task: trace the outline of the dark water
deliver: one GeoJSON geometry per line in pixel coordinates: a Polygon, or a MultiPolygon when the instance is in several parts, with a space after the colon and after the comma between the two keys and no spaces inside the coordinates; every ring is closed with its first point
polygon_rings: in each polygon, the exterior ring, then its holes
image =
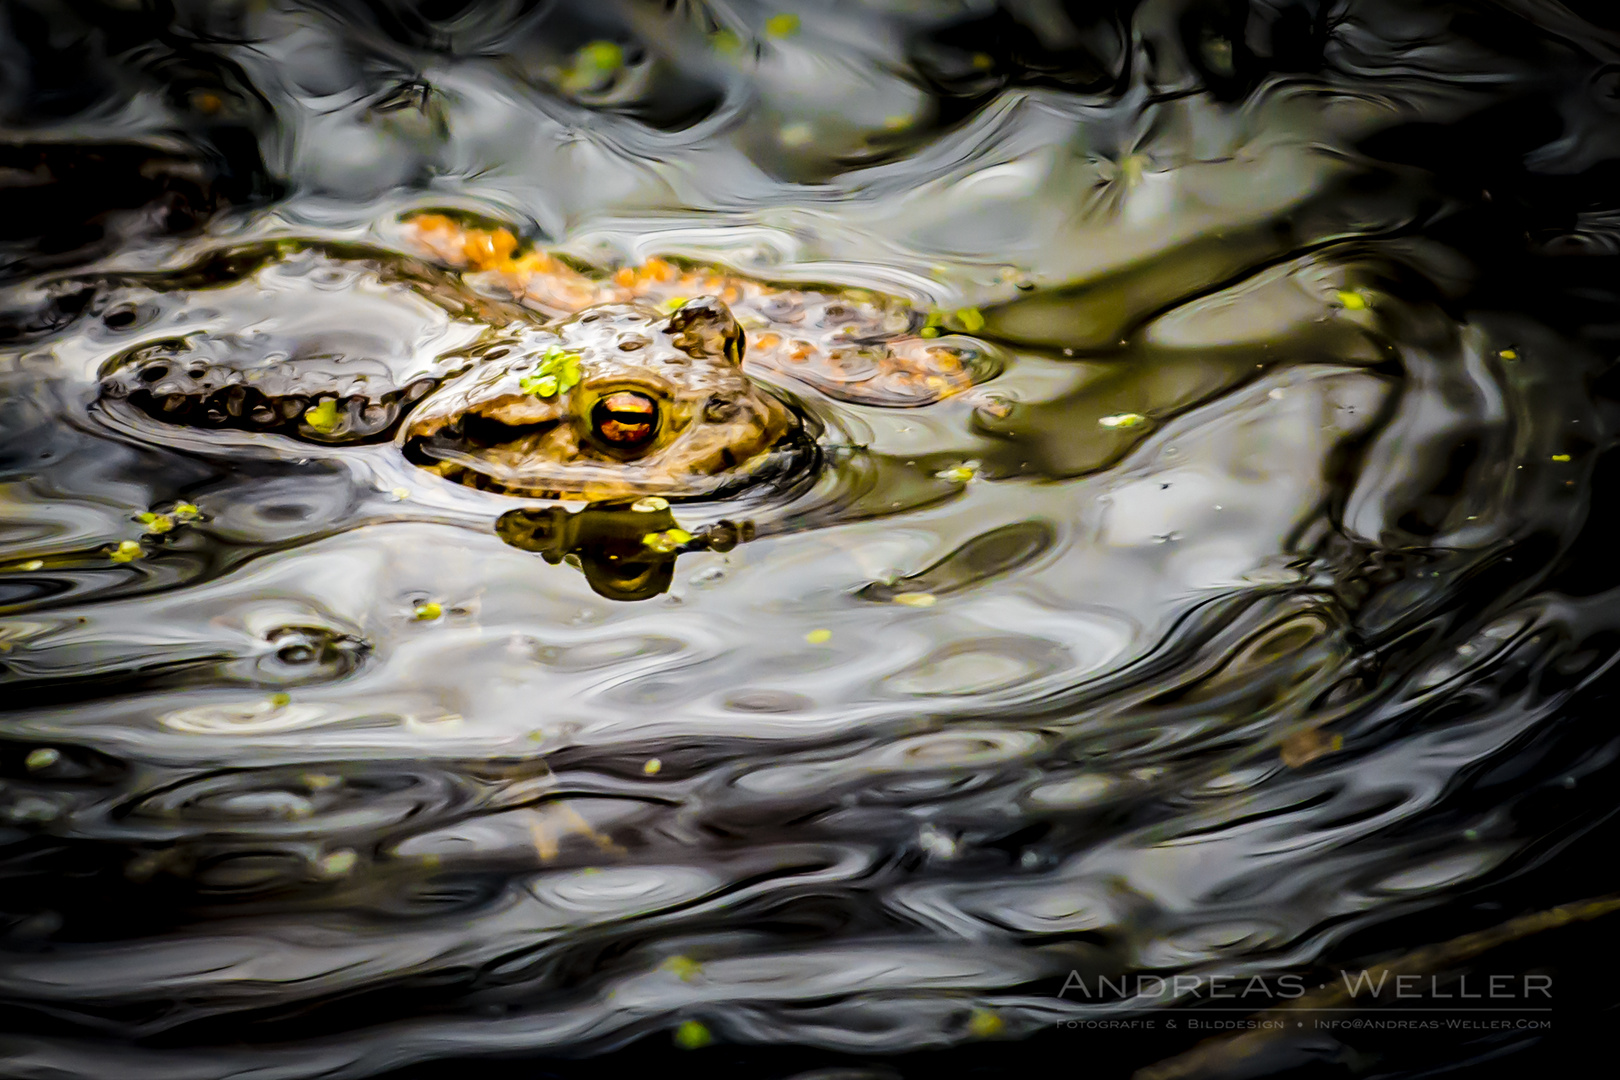
{"type": "Polygon", "coordinates": [[[1056,1061],[1103,1076],[1419,1075],[1450,1065],[1537,1067],[1612,1016],[1615,870],[1616,414],[1620,292],[1620,40],[1601,4],[1275,0],[1070,4],[1040,0],[837,3],[45,2],[0,5],[0,335],[0,672],[6,706],[0,750],[0,1045],[6,1077],[162,1078],[609,1074],[698,1067],[744,1077],[998,1075],[1056,1061]],[[772,279],[882,288],[937,311],[975,310],[1006,371],[976,391],[916,410],[847,405],[777,377],[816,422],[818,450],[778,483],[669,511],[672,528],[743,522],[754,536],[731,550],[645,556],[629,586],[607,564],[624,511],[518,500],[440,482],[383,445],[341,448],[128,421],[94,405],[102,365],[146,343],[205,333],[269,355],[342,357],[395,373],[467,344],[493,301],[405,259],[399,215],[424,208],[472,211],[596,265],[685,255],[772,279]],[[1463,977],[1509,979],[1497,1030],[1326,1029],[1318,1018],[1425,1017],[1463,977]],[[1346,1002],[1295,994],[1381,963],[1428,980],[1410,1001],[1346,1002]],[[1191,1022],[1240,1019],[1293,1003],[1284,1026],[1245,1043],[1191,1022]],[[1561,929],[1525,916],[1594,899],[1561,929]]]}

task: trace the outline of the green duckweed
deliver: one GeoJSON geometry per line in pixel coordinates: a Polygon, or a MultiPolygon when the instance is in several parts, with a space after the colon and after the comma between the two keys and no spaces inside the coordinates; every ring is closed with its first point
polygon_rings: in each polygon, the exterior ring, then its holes
{"type": "Polygon", "coordinates": [[[50,767],[60,760],[61,755],[58,749],[47,747],[41,747],[30,751],[25,757],[25,765],[32,772],[50,767]]]}
{"type": "Polygon", "coordinates": [[[689,982],[702,971],[702,964],[686,956],[678,955],[669,958],[661,965],[661,969],[670,972],[683,981],[689,982]]]}
{"type": "Polygon", "coordinates": [[[109,558],[115,563],[127,563],[143,557],[146,553],[139,542],[131,540],[126,540],[121,542],[109,552],[109,558]]]}
{"type": "Polygon", "coordinates": [[[322,434],[329,434],[336,431],[341,422],[336,400],[328,397],[305,411],[304,418],[309,427],[322,434]]]}
{"type": "Polygon", "coordinates": [[[567,391],[580,382],[580,364],[581,356],[554,346],[547,349],[530,373],[520,378],[519,385],[522,392],[545,399],[567,391]]]}
{"type": "Polygon", "coordinates": [[[656,552],[668,554],[675,551],[681,546],[691,541],[694,537],[690,532],[679,528],[672,528],[661,532],[652,532],[645,534],[642,538],[643,545],[656,552]]]}
{"type": "Polygon", "coordinates": [[[791,37],[799,31],[801,24],[800,16],[794,13],[785,12],[774,15],[767,19],[764,25],[765,32],[770,36],[780,38],[791,37]]]}
{"type": "Polygon", "coordinates": [[[713,1041],[713,1036],[706,1026],[694,1019],[680,1023],[675,1030],[674,1041],[680,1048],[690,1050],[697,1049],[710,1045],[713,1041]]]}

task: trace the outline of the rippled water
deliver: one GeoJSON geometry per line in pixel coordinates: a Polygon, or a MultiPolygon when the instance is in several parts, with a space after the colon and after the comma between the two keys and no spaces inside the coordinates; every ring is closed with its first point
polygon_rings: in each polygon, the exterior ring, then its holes
{"type": "Polygon", "coordinates": [[[1614,946],[1592,909],[1540,946],[1416,952],[1542,909],[1614,893],[1612,663],[1620,644],[1613,542],[1616,304],[1620,302],[1620,37],[1553,3],[1282,0],[1071,5],[1046,0],[807,3],[114,2],[4,4],[0,258],[0,642],[4,1072],[14,1077],[357,1077],[493,1055],[561,1071],[712,1067],[747,1076],[992,1075],[1055,1054],[1114,1076],[1418,1071],[1553,1044],[1520,1030],[1418,1039],[1315,1030],[1234,1047],[1179,1028],[1107,1033],[1076,1020],[1191,1017],[1210,1002],[1174,975],[1302,978],[1388,960],[1422,973],[1552,974],[1566,1031],[1620,1002],[1588,962],[1614,946]],[[268,356],[335,358],[397,376],[467,344],[510,303],[413,258],[399,220],[421,209],[472,212],[597,267],[684,256],[771,280],[883,289],[927,310],[966,312],[1005,370],[976,390],[918,409],[855,405],[762,372],[813,419],[817,449],[777,482],[669,510],[668,528],[737,524],[732,550],[624,555],[625,509],[514,498],[452,485],[410,465],[391,444],[341,447],[143,422],[97,403],[100,372],[141,345],[201,333],[268,356]],[[1074,993],[1075,974],[1125,988],[1105,996],[1074,993]]]}

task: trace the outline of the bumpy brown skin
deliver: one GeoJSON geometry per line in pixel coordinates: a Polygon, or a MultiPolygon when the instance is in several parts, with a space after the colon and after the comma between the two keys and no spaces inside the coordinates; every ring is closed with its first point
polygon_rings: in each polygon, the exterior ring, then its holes
{"type": "Polygon", "coordinates": [[[586,275],[543,251],[523,251],[510,230],[469,227],[440,214],[419,214],[405,222],[406,238],[423,253],[465,274],[469,284],[516,299],[551,317],[565,317],[599,304],[639,301],[668,306],[696,296],[715,296],[729,305],[750,335],[749,363],[790,377],[843,402],[890,407],[911,407],[929,404],[962,391],[997,373],[985,347],[969,338],[940,335],[940,328],[925,325],[924,316],[904,301],[865,290],[824,291],[780,287],[706,267],[679,267],[657,257],[636,268],[622,268],[607,276],[586,275]]]}
{"type": "Polygon", "coordinates": [[[603,501],[653,495],[680,499],[708,494],[767,468],[771,454],[799,424],[786,405],[754,384],[741,370],[742,332],[731,312],[718,300],[703,298],[688,303],[670,315],[636,304],[600,305],[551,328],[513,327],[494,334],[477,348],[477,366],[427,397],[410,415],[399,437],[408,459],[452,480],[484,489],[522,496],[603,501]],[[651,435],[630,445],[604,437],[598,404],[626,391],[651,404],[651,435]],[[577,369],[579,382],[543,394],[533,383],[549,357],[555,369],[570,361],[577,369]]]}
{"type": "Polygon", "coordinates": [[[222,428],[279,434],[319,443],[342,444],[382,440],[390,436],[402,415],[443,380],[466,369],[468,357],[448,357],[409,382],[396,381],[387,363],[355,357],[298,356],[267,364],[263,361],[266,345],[228,335],[196,335],[145,344],[117,358],[102,374],[102,399],[121,400],[162,422],[205,429],[222,428]],[[325,404],[328,413],[316,412],[313,424],[310,411],[325,404]]]}

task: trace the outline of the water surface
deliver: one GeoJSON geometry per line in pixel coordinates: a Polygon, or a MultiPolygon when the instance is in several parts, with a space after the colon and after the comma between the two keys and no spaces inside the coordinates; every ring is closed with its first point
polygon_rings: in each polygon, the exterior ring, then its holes
{"type": "MultiPolygon", "coordinates": [[[[1245,977],[1305,980],[1617,889],[1601,861],[1615,765],[1606,711],[1616,639],[1612,545],[1619,38],[1552,3],[867,3],[178,3],[164,10],[108,2],[6,4],[0,324],[0,671],[8,704],[0,734],[6,1074],[25,1077],[359,1077],[484,1055],[639,1069],[699,1064],[776,1077],[821,1063],[925,1075],[1056,1052],[1204,1076],[1379,1066],[1391,1075],[1542,1044],[1520,1029],[1405,1043],[1350,1032],[1279,1035],[1245,1065],[1179,1057],[1199,1036],[1107,1036],[1077,1021],[1188,1016],[1209,1001],[1175,975],[1245,977]],[[769,279],[880,289],[973,325],[1005,370],[975,391],[915,410],[852,405],[761,372],[815,420],[817,451],[780,482],[670,509],[672,527],[746,521],[751,541],[654,560],[641,585],[616,585],[596,540],[544,557],[512,541],[564,511],[609,534],[614,508],[548,505],[454,486],[409,465],[390,444],[344,448],[138,422],[96,403],[103,367],[150,343],[199,334],[268,356],[333,357],[398,373],[467,344],[505,301],[414,261],[398,223],[418,209],[471,212],[596,267],[683,256],[769,279]],[[1127,986],[1132,993],[1076,994],[1075,976],[1127,986]]],[[[1435,959],[1442,973],[1553,971],[1572,990],[1597,928],[1540,953],[1435,959]]]]}

